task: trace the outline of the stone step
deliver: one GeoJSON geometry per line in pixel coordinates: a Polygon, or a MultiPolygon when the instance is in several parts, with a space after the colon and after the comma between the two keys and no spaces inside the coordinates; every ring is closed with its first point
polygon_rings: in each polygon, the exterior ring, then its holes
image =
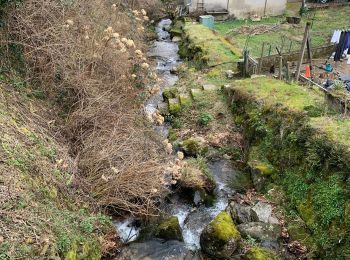
{"type": "Polygon", "coordinates": [[[220,89],[221,88],[217,86],[212,84],[204,84],[202,87],[203,90],[206,91],[215,91],[220,89]]]}
{"type": "Polygon", "coordinates": [[[178,114],[181,110],[181,105],[178,98],[171,98],[173,99],[168,99],[168,103],[169,113],[172,114],[178,114]]]}

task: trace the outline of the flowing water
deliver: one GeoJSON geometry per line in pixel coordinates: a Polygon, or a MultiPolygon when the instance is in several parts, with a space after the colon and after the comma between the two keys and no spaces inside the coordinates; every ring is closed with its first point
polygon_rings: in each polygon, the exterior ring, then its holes
{"type": "MultiPolygon", "coordinates": [[[[200,235],[204,228],[222,211],[228,206],[228,197],[233,193],[232,189],[228,186],[231,177],[236,173],[230,161],[223,160],[219,161],[211,162],[209,166],[213,174],[216,184],[216,188],[214,192],[216,199],[213,207],[208,207],[194,203],[189,203],[176,194],[170,198],[170,202],[165,207],[165,211],[170,214],[178,217],[183,234],[184,242],[168,243],[166,247],[160,242],[156,240],[147,241],[143,243],[130,244],[127,255],[132,258],[147,256],[151,259],[188,259],[183,255],[188,255],[200,250],[200,235]],[[153,247],[158,247],[158,250],[153,247]]],[[[178,44],[171,41],[171,36],[167,31],[171,25],[171,20],[167,19],[160,21],[156,29],[158,40],[153,44],[148,56],[156,61],[158,76],[162,79],[161,90],[150,98],[145,105],[145,112],[151,115],[155,112],[158,106],[163,103],[162,93],[165,87],[173,86],[179,78],[170,71],[181,63],[178,53],[178,44]]],[[[131,218],[115,223],[120,237],[125,241],[129,242],[135,240],[139,232],[138,228],[134,225],[135,221],[131,218]]],[[[154,126],[157,132],[164,137],[167,137],[169,126],[165,124],[162,126],[154,126]]]]}

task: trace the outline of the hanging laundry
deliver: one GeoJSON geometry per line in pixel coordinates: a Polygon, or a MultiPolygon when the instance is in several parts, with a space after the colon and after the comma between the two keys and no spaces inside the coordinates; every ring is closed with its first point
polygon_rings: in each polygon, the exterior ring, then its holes
{"type": "Polygon", "coordinates": [[[341,34],[341,30],[335,30],[331,39],[331,43],[334,43],[338,44],[340,39],[341,34]]]}
{"type": "Polygon", "coordinates": [[[345,50],[348,49],[348,54],[350,54],[350,31],[342,31],[341,34],[339,41],[338,45],[337,43],[336,52],[334,57],[334,61],[340,61],[343,55],[345,50]]]}

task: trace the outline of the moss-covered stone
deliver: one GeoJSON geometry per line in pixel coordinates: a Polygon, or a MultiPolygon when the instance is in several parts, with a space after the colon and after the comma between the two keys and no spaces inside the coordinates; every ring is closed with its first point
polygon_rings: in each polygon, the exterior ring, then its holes
{"type": "Polygon", "coordinates": [[[156,227],[155,236],[166,240],[176,240],[183,241],[182,233],[178,218],[175,216],[173,216],[169,218],[164,220],[156,227]]]}
{"type": "Polygon", "coordinates": [[[254,247],[250,249],[245,256],[245,259],[250,260],[277,260],[278,258],[273,252],[267,249],[262,248],[258,247],[254,247]]]}
{"type": "Polygon", "coordinates": [[[205,200],[206,198],[202,192],[207,192],[212,193],[214,190],[216,185],[211,173],[208,168],[207,163],[205,159],[201,157],[197,158],[194,158],[186,160],[186,166],[182,169],[181,173],[181,177],[178,183],[181,187],[186,189],[190,189],[194,191],[199,191],[201,194],[201,198],[205,200]]]}
{"type": "Polygon", "coordinates": [[[168,99],[169,111],[170,114],[174,115],[179,114],[181,110],[181,106],[178,99],[176,98],[171,98],[173,99],[168,99]]]}
{"type": "Polygon", "coordinates": [[[201,245],[203,251],[211,256],[218,258],[223,258],[227,259],[237,250],[239,241],[240,241],[241,237],[229,213],[225,212],[221,212],[204,230],[200,237],[200,241],[201,245]]]}
{"type": "Polygon", "coordinates": [[[200,138],[190,138],[188,139],[183,141],[180,145],[181,147],[184,151],[186,155],[191,156],[204,155],[207,151],[208,149],[206,143],[205,145],[205,141],[200,138]]]}
{"type": "Polygon", "coordinates": [[[176,87],[173,87],[169,88],[164,89],[163,93],[162,94],[162,95],[164,99],[164,100],[173,99],[171,98],[176,98],[178,91],[176,87]]]}

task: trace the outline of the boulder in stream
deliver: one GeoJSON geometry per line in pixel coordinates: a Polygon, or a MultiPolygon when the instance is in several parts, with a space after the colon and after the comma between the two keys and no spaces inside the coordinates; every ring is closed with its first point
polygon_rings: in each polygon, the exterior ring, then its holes
{"type": "Polygon", "coordinates": [[[174,240],[183,241],[182,232],[179,222],[178,218],[175,216],[173,216],[169,218],[164,220],[156,227],[155,234],[156,237],[161,238],[167,240],[174,240]]]}
{"type": "Polygon", "coordinates": [[[241,236],[229,214],[224,211],[219,214],[209,225],[205,228],[200,237],[200,244],[203,251],[209,255],[215,258],[219,258],[228,259],[237,250],[241,236]]]}
{"type": "Polygon", "coordinates": [[[277,224],[272,224],[260,222],[251,222],[249,223],[241,224],[237,226],[238,230],[239,230],[243,237],[250,237],[262,242],[267,241],[278,241],[281,236],[281,226],[277,224]]]}

